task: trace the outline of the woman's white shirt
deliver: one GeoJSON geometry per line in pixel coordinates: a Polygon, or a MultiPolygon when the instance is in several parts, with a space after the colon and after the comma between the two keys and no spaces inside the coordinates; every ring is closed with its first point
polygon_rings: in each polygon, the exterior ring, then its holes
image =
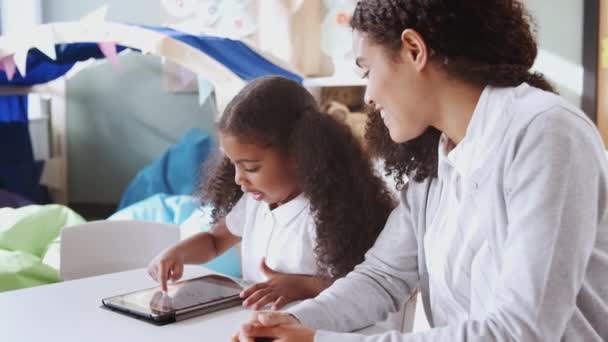
{"type": "Polygon", "coordinates": [[[471,303],[483,305],[491,296],[482,289],[491,288],[497,274],[489,262],[492,258],[488,254],[488,248],[483,248],[486,241],[484,231],[485,227],[480,226],[479,215],[475,207],[467,205],[468,197],[475,189],[473,173],[482,167],[497,169],[497,165],[487,164],[489,148],[495,140],[496,132],[504,131],[509,122],[502,112],[506,102],[511,101],[512,93],[510,89],[486,87],[482,93],[462,141],[455,146],[444,133],[440,138],[438,152],[438,180],[442,184],[438,206],[424,235],[425,255],[429,278],[430,302],[435,325],[442,326],[450,321],[467,320],[472,312],[480,312],[480,310],[471,310],[471,303]],[[478,283],[471,287],[472,277],[478,283]]]}
{"type": "Polygon", "coordinates": [[[245,193],[234,206],[225,219],[228,229],[233,235],[242,237],[241,246],[241,252],[243,279],[252,282],[262,282],[267,280],[261,269],[262,258],[266,258],[266,265],[276,271],[284,273],[315,275],[317,270],[314,249],[316,245],[316,227],[311,213],[309,200],[302,194],[272,210],[267,203],[255,200],[250,194],[245,193]]]}

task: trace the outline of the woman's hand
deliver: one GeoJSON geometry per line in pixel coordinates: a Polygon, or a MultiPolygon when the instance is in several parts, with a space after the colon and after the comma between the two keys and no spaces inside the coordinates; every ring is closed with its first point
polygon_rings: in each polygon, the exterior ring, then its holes
{"type": "Polygon", "coordinates": [[[278,312],[255,312],[250,322],[243,324],[240,331],[232,338],[232,342],[252,342],[266,340],[278,342],[313,342],[315,331],[303,325],[294,317],[286,313],[278,312]]]}
{"type": "Polygon", "coordinates": [[[311,298],[317,295],[322,289],[320,285],[322,281],[313,276],[288,274],[277,272],[269,268],[266,264],[263,258],[260,266],[263,273],[268,277],[268,281],[252,285],[241,292],[240,296],[247,299],[243,302],[243,306],[250,308],[254,310],[258,310],[271,303],[271,309],[276,310],[293,301],[311,298]]]}
{"type": "Polygon", "coordinates": [[[184,266],[184,257],[178,248],[169,248],[161,253],[151,261],[148,267],[148,273],[153,279],[160,283],[161,289],[163,292],[167,292],[167,284],[168,280],[176,281],[182,278],[184,266]]]}

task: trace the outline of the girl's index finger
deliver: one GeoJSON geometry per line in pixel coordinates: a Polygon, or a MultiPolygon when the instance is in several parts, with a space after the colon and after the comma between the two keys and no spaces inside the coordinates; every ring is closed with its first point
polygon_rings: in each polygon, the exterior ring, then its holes
{"type": "Polygon", "coordinates": [[[163,265],[161,264],[159,267],[159,279],[161,290],[166,293],[167,291],[167,283],[169,276],[169,268],[165,269],[163,265]]]}

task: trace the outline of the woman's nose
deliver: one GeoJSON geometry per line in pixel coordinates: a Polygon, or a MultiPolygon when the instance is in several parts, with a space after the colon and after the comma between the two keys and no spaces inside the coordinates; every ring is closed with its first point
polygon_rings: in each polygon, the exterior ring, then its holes
{"type": "Polygon", "coordinates": [[[364,97],[364,101],[366,105],[370,107],[371,109],[375,109],[375,103],[371,97],[368,91],[366,90],[364,97]]]}

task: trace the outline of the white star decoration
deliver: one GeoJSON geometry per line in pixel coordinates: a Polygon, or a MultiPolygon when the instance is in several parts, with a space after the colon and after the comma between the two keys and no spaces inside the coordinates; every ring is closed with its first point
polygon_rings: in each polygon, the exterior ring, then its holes
{"type": "MultiPolygon", "coordinates": [[[[55,32],[52,24],[33,27],[30,31],[25,31],[16,35],[12,41],[7,41],[3,42],[5,46],[0,49],[0,59],[13,54],[14,63],[20,74],[25,77],[27,70],[27,57],[30,49],[35,48],[39,50],[54,61],[57,57],[55,48],[56,42],[55,32]]],[[[81,22],[89,25],[93,25],[105,22],[107,10],[107,5],[105,5],[92,12],[81,19],[81,22]]]]}
{"type": "Polygon", "coordinates": [[[85,16],[80,20],[81,22],[94,23],[103,23],[105,20],[107,13],[108,8],[107,4],[102,6],[96,10],[85,16]]]}

